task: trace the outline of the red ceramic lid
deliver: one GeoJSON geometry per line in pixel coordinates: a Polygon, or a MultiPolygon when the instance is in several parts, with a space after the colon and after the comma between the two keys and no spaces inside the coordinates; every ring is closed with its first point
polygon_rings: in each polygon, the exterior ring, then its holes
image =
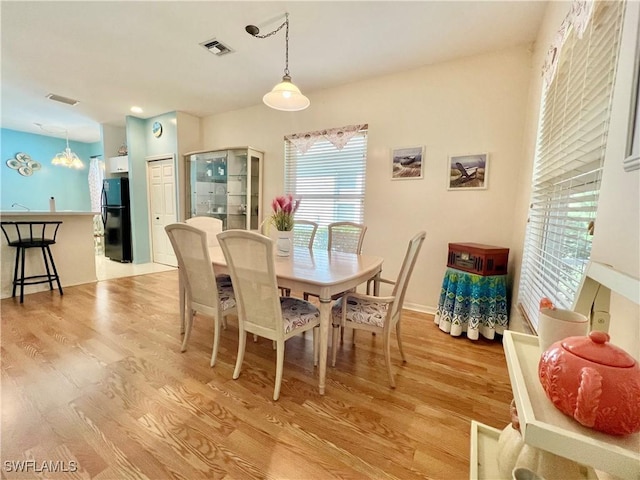
{"type": "Polygon", "coordinates": [[[607,366],[622,368],[634,367],[635,363],[635,359],[622,349],[609,343],[610,336],[607,333],[598,331],[591,331],[588,336],[583,336],[569,337],[562,341],[562,347],[577,356],[592,362],[607,366]]]}

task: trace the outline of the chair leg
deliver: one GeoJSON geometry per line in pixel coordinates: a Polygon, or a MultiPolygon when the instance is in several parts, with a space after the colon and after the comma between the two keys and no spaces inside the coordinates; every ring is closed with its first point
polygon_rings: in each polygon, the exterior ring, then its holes
{"type": "Polygon", "coordinates": [[[191,300],[187,299],[186,323],[185,333],[183,338],[183,342],[181,348],[181,352],[186,351],[189,338],[190,338],[193,322],[194,312],[191,307],[191,300]]]}
{"type": "Polygon", "coordinates": [[[405,355],[403,350],[401,338],[401,324],[400,319],[399,319],[396,325],[396,337],[398,345],[399,351],[400,352],[403,363],[407,363],[405,355]]]}
{"type": "Polygon", "coordinates": [[[24,289],[25,267],[25,259],[26,249],[20,249],[22,250],[21,263],[21,269],[20,290],[20,301],[21,305],[23,303],[24,295],[24,289]]]}
{"type": "Polygon", "coordinates": [[[43,259],[44,259],[45,270],[46,272],[48,282],[50,286],[50,290],[53,290],[53,285],[51,273],[48,260],[47,257],[46,251],[44,246],[42,247],[41,247],[43,259]]]}
{"type": "Polygon", "coordinates": [[[391,365],[390,346],[390,333],[384,334],[383,349],[384,347],[385,363],[386,363],[391,389],[396,387],[391,365]]]}
{"type": "Polygon", "coordinates": [[[232,378],[235,379],[239,378],[243,361],[245,351],[246,341],[246,334],[242,322],[239,322],[239,336],[238,351],[236,363],[232,378]]]}
{"type": "Polygon", "coordinates": [[[51,264],[55,277],[58,288],[60,295],[63,295],[63,292],[58,274],[56,266],[51,253],[50,248],[48,245],[46,248],[48,253],[51,264]]]}
{"type": "Polygon", "coordinates": [[[314,367],[318,367],[319,357],[319,326],[315,326],[312,330],[313,336],[313,349],[314,367]]]}
{"type": "Polygon", "coordinates": [[[335,367],[337,355],[338,334],[339,332],[340,326],[336,325],[333,325],[332,336],[332,367],[335,367]]]}
{"type": "Polygon", "coordinates": [[[273,399],[274,401],[278,400],[280,394],[281,384],[283,373],[284,354],[285,346],[285,342],[279,340],[277,341],[276,364],[276,375],[275,382],[273,399]]]}
{"type": "Polygon", "coordinates": [[[17,284],[18,284],[18,269],[20,261],[20,259],[21,251],[24,256],[23,248],[17,247],[16,250],[16,254],[14,270],[13,284],[12,293],[12,297],[15,297],[17,284]]]}
{"type": "Polygon", "coordinates": [[[216,360],[219,346],[220,336],[220,326],[222,314],[223,313],[219,312],[216,318],[214,318],[214,335],[212,353],[210,364],[212,368],[215,364],[216,360]]]}
{"type": "Polygon", "coordinates": [[[180,323],[180,333],[183,334],[185,333],[185,307],[186,289],[183,283],[182,277],[179,273],[179,297],[180,323]]]}

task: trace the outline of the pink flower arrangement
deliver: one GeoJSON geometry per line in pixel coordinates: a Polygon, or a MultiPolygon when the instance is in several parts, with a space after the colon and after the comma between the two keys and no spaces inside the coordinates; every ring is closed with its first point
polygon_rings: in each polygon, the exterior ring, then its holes
{"type": "Polygon", "coordinates": [[[294,215],[298,208],[301,200],[294,200],[293,195],[287,193],[287,195],[275,197],[272,203],[272,208],[274,212],[271,218],[271,221],[278,231],[289,231],[293,230],[294,222],[294,215]]]}

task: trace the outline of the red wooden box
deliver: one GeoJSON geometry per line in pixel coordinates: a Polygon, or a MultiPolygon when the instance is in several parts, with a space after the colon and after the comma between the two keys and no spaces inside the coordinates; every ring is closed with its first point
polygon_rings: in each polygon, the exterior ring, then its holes
{"type": "Polygon", "coordinates": [[[447,265],[446,266],[482,276],[502,275],[507,273],[507,266],[509,249],[501,247],[474,243],[449,243],[449,249],[447,265]]]}

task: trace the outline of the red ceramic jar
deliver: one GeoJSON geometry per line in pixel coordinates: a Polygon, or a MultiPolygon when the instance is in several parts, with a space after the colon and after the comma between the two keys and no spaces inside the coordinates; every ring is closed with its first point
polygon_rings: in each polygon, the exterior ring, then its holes
{"type": "Polygon", "coordinates": [[[613,435],[625,435],[640,431],[640,366],[636,360],[623,350],[609,343],[609,334],[594,331],[587,336],[568,337],[551,345],[542,355],[538,367],[539,378],[546,395],[559,410],[572,417],[584,426],[613,435]]]}

